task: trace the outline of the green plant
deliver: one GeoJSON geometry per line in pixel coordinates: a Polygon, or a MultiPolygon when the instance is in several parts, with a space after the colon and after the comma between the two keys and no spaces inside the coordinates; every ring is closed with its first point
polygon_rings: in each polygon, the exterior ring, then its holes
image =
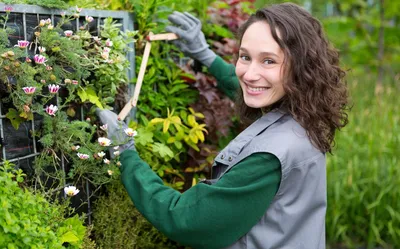
{"type": "Polygon", "coordinates": [[[82,221],[77,215],[70,218],[63,218],[71,211],[65,204],[50,203],[41,193],[33,193],[30,189],[21,187],[18,184],[23,184],[25,175],[21,169],[16,170],[13,164],[6,161],[4,161],[2,166],[0,166],[0,190],[2,194],[0,197],[1,208],[0,217],[0,248],[47,248],[51,249],[62,248],[81,248],[86,229],[83,225],[82,221]]]}
{"type": "Polygon", "coordinates": [[[5,0],[1,1],[4,2],[6,4],[25,4],[36,5],[45,7],[50,8],[54,8],[65,9],[69,7],[69,5],[65,2],[67,1],[59,0],[5,0]]]}
{"type": "Polygon", "coordinates": [[[400,248],[400,201],[398,197],[400,193],[398,188],[400,176],[399,163],[400,159],[398,151],[400,147],[400,120],[397,90],[391,86],[386,86],[382,92],[377,94],[373,92],[376,76],[356,74],[349,78],[349,86],[354,106],[351,111],[349,117],[350,123],[344,130],[338,133],[337,142],[338,146],[333,156],[328,157],[328,208],[326,217],[327,231],[327,239],[332,248],[339,244],[344,244],[349,248],[357,248],[362,245],[372,249],[378,246],[385,248],[400,248]]]}
{"type": "Polygon", "coordinates": [[[94,228],[93,233],[97,243],[101,248],[120,249],[130,248],[135,249],[156,249],[161,248],[170,249],[177,248],[176,244],[168,239],[154,228],[135,208],[124,188],[120,182],[115,182],[107,186],[108,194],[99,198],[96,202],[94,213],[94,228]]]}

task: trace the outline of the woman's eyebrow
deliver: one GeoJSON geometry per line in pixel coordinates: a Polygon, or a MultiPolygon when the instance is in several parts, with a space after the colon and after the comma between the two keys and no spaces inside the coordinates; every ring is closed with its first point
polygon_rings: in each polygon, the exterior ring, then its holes
{"type": "MultiPolygon", "coordinates": [[[[276,54],[272,52],[268,51],[264,51],[264,52],[259,53],[264,56],[270,56],[278,58],[280,57],[276,54]]],[[[242,47],[240,47],[239,50],[240,51],[248,53],[248,50],[246,48],[242,47]]]]}

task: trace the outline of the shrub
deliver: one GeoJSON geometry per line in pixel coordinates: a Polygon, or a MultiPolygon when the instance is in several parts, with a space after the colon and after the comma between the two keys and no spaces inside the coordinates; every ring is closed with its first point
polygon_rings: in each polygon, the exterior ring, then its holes
{"type": "Polygon", "coordinates": [[[93,232],[96,242],[100,247],[110,249],[124,249],[128,248],[153,249],[169,249],[178,248],[178,246],[159,232],[140,214],[134,206],[123,186],[120,182],[114,182],[107,186],[108,194],[101,197],[96,201],[94,211],[94,225],[93,232]]]}
{"type": "Polygon", "coordinates": [[[62,248],[81,248],[86,229],[78,216],[67,218],[63,218],[68,210],[65,205],[50,203],[41,193],[33,193],[29,188],[22,188],[18,185],[24,181],[24,175],[21,169],[17,170],[13,169],[13,165],[9,162],[5,162],[0,168],[0,192],[5,194],[0,195],[0,248],[49,248],[53,249],[62,248]]]}

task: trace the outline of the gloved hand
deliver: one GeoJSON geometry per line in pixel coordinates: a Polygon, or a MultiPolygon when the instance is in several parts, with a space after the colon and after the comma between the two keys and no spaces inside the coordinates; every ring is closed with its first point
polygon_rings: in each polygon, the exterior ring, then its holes
{"type": "Polygon", "coordinates": [[[174,10],[173,14],[169,15],[168,20],[179,26],[167,26],[165,31],[174,33],[178,35],[180,39],[171,42],[178,47],[185,55],[197,60],[209,68],[216,57],[216,54],[210,49],[207,43],[204,35],[201,29],[202,26],[200,20],[196,18],[187,12],[181,13],[174,10]]]}
{"type": "Polygon", "coordinates": [[[116,156],[126,150],[130,149],[135,150],[133,135],[134,136],[132,129],[129,129],[127,125],[123,121],[119,121],[117,114],[109,110],[104,110],[97,108],[96,113],[100,120],[103,125],[107,124],[107,131],[106,129],[108,139],[112,141],[110,146],[110,153],[112,158],[116,156]]]}

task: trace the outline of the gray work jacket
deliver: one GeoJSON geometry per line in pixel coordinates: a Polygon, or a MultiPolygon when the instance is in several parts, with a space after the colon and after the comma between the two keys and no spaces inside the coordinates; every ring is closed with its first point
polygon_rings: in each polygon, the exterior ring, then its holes
{"type": "Polygon", "coordinates": [[[218,155],[213,166],[213,182],[217,182],[222,176],[243,159],[254,153],[262,152],[271,153],[280,160],[282,176],[279,188],[272,202],[261,219],[248,233],[244,235],[226,249],[325,249],[325,243],[326,184],[326,161],[325,154],[313,146],[306,134],[305,130],[289,115],[278,110],[274,110],[266,114],[256,121],[233,140],[218,155]]]}

